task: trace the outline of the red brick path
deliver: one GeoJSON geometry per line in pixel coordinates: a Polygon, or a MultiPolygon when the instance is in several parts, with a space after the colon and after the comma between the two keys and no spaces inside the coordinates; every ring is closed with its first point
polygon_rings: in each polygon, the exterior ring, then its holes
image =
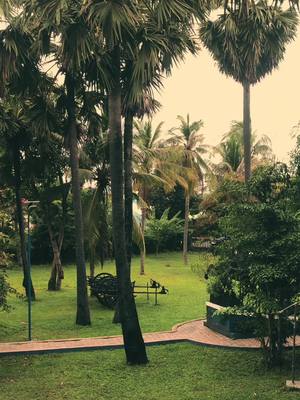
{"type": "MultiPolygon", "coordinates": [[[[195,320],[177,325],[171,331],[163,332],[148,333],[144,334],[145,343],[149,344],[156,344],[178,342],[189,342],[201,345],[208,346],[222,347],[240,349],[255,349],[259,348],[259,342],[254,339],[241,339],[233,340],[215,332],[204,326],[204,320],[195,320]]],[[[0,355],[34,354],[51,352],[102,349],[109,349],[123,347],[123,340],[121,336],[107,336],[102,337],[71,339],[47,340],[43,341],[21,342],[0,343],[0,355]]],[[[297,345],[300,346],[300,337],[297,337],[297,345]]]]}

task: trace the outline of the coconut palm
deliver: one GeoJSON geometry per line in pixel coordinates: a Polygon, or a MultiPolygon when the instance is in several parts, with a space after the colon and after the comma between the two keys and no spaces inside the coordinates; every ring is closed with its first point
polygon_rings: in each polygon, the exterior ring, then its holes
{"type": "MultiPolygon", "coordinates": [[[[214,152],[221,157],[221,161],[213,167],[214,172],[221,176],[225,173],[234,173],[239,175],[243,173],[244,167],[243,131],[243,123],[238,121],[232,121],[231,127],[228,133],[223,136],[221,143],[214,148],[214,152]]],[[[251,167],[253,171],[258,165],[274,161],[274,157],[270,138],[266,134],[258,138],[255,132],[251,135],[251,167]]]]}
{"type": "Polygon", "coordinates": [[[207,163],[204,158],[204,156],[208,151],[208,146],[204,144],[204,137],[200,130],[203,126],[203,120],[192,122],[191,123],[189,113],[185,119],[182,115],[177,117],[180,123],[179,127],[170,130],[170,137],[165,143],[169,145],[175,146],[174,150],[179,156],[181,158],[183,175],[184,180],[182,181],[185,192],[185,217],[183,241],[183,255],[185,266],[188,262],[188,240],[189,224],[190,202],[190,198],[195,189],[201,187],[203,192],[204,186],[204,174],[208,167],[207,163]]]}
{"type": "Polygon", "coordinates": [[[251,128],[250,105],[250,86],[256,84],[279,65],[284,56],[286,45],[295,38],[298,20],[295,9],[282,9],[279,1],[275,1],[270,4],[265,0],[254,1],[246,0],[239,1],[225,2],[225,12],[216,19],[205,21],[200,28],[200,36],[205,47],[207,47],[218,64],[221,72],[232,77],[243,86],[243,100],[244,104],[243,119],[243,130],[245,177],[246,182],[251,175],[251,128]]]}
{"type": "MultiPolygon", "coordinates": [[[[132,60],[126,62],[123,75],[123,103],[124,125],[124,190],[125,212],[125,228],[127,247],[127,255],[129,266],[131,265],[131,260],[133,233],[133,229],[138,226],[135,222],[133,212],[133,140],[134,117],[142,118],[146,115],[149,116],[153,115],[160,105],[152,96],[151,89],[152,91],[153,86],[159,86],[160,84],[159,78],[154,75],[147,85],[143,85],[141,91],[142,96],[135,96],[136,88],[133,80],[134,64],[132,60]]],[[[142,257],[145,252],[145,247],[144,244],[140,246],[142,257]]],[[[143,268],[141,270],[141,274],[145,274],[143,268]]],[[[141,235],[143,239],[143,233],[141,230],[141,235]]]]}
{"type": "MultiPolygon", "coordinates": [[[[149,206],[149,198],[152,186],[162,185],[166,188],[171,189],[176,183],[173,176],[168,173],[169,169],[167,163],[169,158],[165,148],[163,147],[164,141],[162,138],[162,132],[163,122],[160,122],[156,128],[154,129],[152,125],[152,120],[144,121],[134,121],[135,132],[134,137],[133,160],[133,171],[134,185],[138,193],[140,199],[141,217],[141,231],[143,238],[145,231],[145,225],[147,213],[149,206]]],[[[140,273],[142,276],[145,272],[145,252],[141,252],[140,273]]]]}

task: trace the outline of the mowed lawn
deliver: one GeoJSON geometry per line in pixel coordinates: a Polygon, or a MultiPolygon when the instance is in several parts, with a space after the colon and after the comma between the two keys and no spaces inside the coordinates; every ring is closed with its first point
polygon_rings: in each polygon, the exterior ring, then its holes
{"type": "Polygon", "coordinates": [[[246,351],[224,350],[202,347],[189,344],[175,344],[147,348],[150,362],[147,366],[135,367],[126,366],[123,350],[82,352],[76,353],[30,356],[8,357],[0,358],[0,400],[7,400],[96,400],[155,400],[159,399],[170,400],[287,400],[299,399],[299,393],[285,390],[285,380],[291,376],[288,368],[271,370],[266,370],[261,361],[261,353],[257,351],[252,352],[246,351]]]}
{"type": "MultiPolygon", "coordinates": [[[[226,350],[198,346],[190,344],[174,344],[170,345],[152,346],[147,348],[150,363],[146,366],[132,367],[126,365],[124,350],[83,351],[72,353],[44,355],[5,357],[0,358],[0,400],[70,400],[118,400],[155,400],[159,399],[172,400],[291,400],[299,398],[299,393],[285,390],[285,380],[290,378],[290,359],[282,369],[269,370],[265,368],[259,351],[248,351],[226,350]]],[[[138,276],[138,258],[133,261],[133,278],[139,283],[145,282],[152,277],[164,284],[171,290],[169,296],[159,296],[159,305],[155,307],[153,297],[148,304],[144,296],[136,297],[142,327],[145,332],[169,329],[178,322],[204,316],[205,309],[204,305],[207,297],[206,284],[202,277],[192,272],[190,267],[184,267],[181,260],[181,255],[173,253],[147,258],[147,275],[143,277],[138,276]]],[[[79,328],[74,324],[75,310],[75,266],[66,266],[63,290],[58,293],[50,293],[46,290],[49,271],[49,267],[33,267],[33,277],[38,299],[33,308],[33,338],[38,339],[105,335],[120,333],[120,328],[111,323],[113,311],[104,309],[95,299],[90,298],[93,323],[91,327],[79,328]]],[[[14,299],[12,302],[15,308],[9,314],[1,313],[1,340],[26,340],[26,301],[14,299]]],[[[195,255],[191,256],[191,263],[197,262],[203,271],[212,260],[204,255],[195,255]]],[[[11,271],[10,281],[19,288],[22,276],[19,271],[11,271]]],[[[109,263],[105,266],[104,271],[113,272],[113,265],[109,263]]]]}
{"type": "MultiPolygon", "coordinates": [[[[177,323],[205,316],[205,302],[207,298],[206,283],[202,276],[194,273],[189,266],[183,266],[181,253],[167,253],[159,255],[146,257],[146,276],[139,276],[139,259],[134,257],[132,278],[139,284],[144,284],[152,278],[169,288],[169,294],[158,296],[159,306],[154,306],[154,295],[148,303],[145,295],[137,295],[136,300],[141,324],[143,332],[169,330],[177,323]]],[[[62,284],[62,290],[58,292],[48,292],[47,287],[50,271],[50,266],[33,266],[32,276],[37,298],[32,310],[33,326],[33,339],[44,339],[88,337],[120,334],[120,326],[112,323],[113,311],[105,308],[93,297],[89,298],[92,322],[91,327],[80,327],[75,325],[76,299],[76,271],[74,265],[66,265],[65,270],[65,278],[62,284]]],[[[10,303],[14,308],[8,313],[0,313],[0,341],[22,341],[27,339],[27,302],[23,299],[17,299],[12,297],[10,303]]],[[[192,254],[190,258],[190,264],[198,263],[203,272],[213,259],[206,255],[192,254]]],[[[22,275],[21,270],[11,270],[9,274],[9,280],[12,285],[22,292],[22,275]]],[[[114,273],[115,269],[113,262],[107,262],[102,271],[99,266],[96,273],[105,272],[114,273]]]]}

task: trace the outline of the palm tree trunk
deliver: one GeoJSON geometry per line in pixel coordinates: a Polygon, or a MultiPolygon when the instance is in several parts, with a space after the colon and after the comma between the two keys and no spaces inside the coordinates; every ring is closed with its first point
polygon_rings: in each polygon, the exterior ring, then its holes
{"type": "Polygon", "coordinates": [[[58,240],[54,235],[49,214],[49,209],[47,204],[43,212],[45,213],[48,232],[51,245],[53,254],[53,259],[52,263],[51,274],[48,283],[48,291],[56,291],[61,289],[61,281],[64,275],[60,256],[62,244],[63,236],[63,232],[61,231],[58,240]]]}
{"type": "Polygon", "coordinates": [[[76,324],[81,325],[91,325],[89,306],[88,301],[87,282],[85,261],[84,242],[83,223],[81,197],[81,191],[79,175],[79,158],[77,132],[75,97],[75,93],[74,82],[71,76],[67,74],[66,77],[66,82],[68,102],[68,117],[69,121],[68,134],[70,150],[70,160],[72,180],[72,194],[75,219],[76,239],[76,253],[77,275],[77,305],[76,324]]]}
{"type": "Polygon", "coordinates": [[[251,126],[250,103],[250,85],[248,82],[244,82],[243,85],[243,129],[244,151],[244,157],[245,179],[246,183],[251,177],[251,126]]]}
{"type": "Polygon", "coordinates": [[[50,280],[49,278],[48,285],[48,291],[56,291],[61,289],[61,281],[63,278],[63,270],[61,262],[60,253],[60,247],[57,241],[57,240],[53,234],[52,228],[48,221],[48,231],[50,239],[50,241],[53,253],[53,259],[50,280]]]}
{"type": "Polygon", "coordinates": [[[14,147],[14,157],[13,161],[14,167],[14,177],[15,191],[16,211],[16,215],[18,223],[19,230],[20,244],[20,249],[22,262],[23,272],[23,286],[25,289],[26,296],[27,298],[30,290],[31,300],[35,301],[35,293],[31,278],[30,279],[28,261],[26,248],[25,229],[25,225],[23,211],[21,196],[21,176],[20,155],[20,151],[16,144],[14,147]]]}
{"type": "Polygon", "coordinates": [[[121,119],[121,96],[120,73],[120,51],[117,45],[112,52],[112,62],[114,77],[109,95],[109,131],[111,178],[112,202],[113,230],[114,249],[118,282],[119,296],[119,309],[126,356],[128,364],[144,364],[148,362],[145,346],[140,327],[134,298],[130,276],[130,270],[126,250],[124,203],[123,153],[122,142],[121,119]]]}
{"type": "Polygon", "coordinates": [[[132,247],[133,218],[133,203],[132,180],[132,157],[133,135],[133,113],[130,111],[128,111],[125,116],[124,137],[124,187],[125,209],[125,224],[126,246],[127,256],[129,267],[131,267],[132,247]]]}
{"type": "MultiPolygon", "coordinates": [[[[144,208],[142,208],[141,213],[141,231],[143,239],[144,239],[145,235],[145,230],[146,214],[147,210],[144,208]]],[[[141,251],[140,264],[140,275],[145,275],[145,251],[143,250],[141,251]]]]}
{"type": "Polygon", "coordinates": [[[90,256],[89,260],[90,264],[90,277],[93,278],[94,278],[95,274],[95,248],[94,243],[93,243],[90,248],[90,256]]]}
{"type": "Polygon", "coordinates": [[[188,240],[189,224],[189,220],[190,200],[190,195],[187,191],[185,197],[185,216],[184,225],[183,244],[183,252],[184,264],[187,265],[188,263],[188,240]]]}

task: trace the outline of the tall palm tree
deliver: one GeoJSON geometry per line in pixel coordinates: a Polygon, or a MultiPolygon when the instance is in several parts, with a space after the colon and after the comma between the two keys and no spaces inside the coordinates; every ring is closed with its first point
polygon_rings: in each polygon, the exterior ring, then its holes
{"type": "Polygon", "coordinates": [[[132,289],[129,266],[126,248],[124,202],[124,184],[123,143],[121,123],[122,109],[121,64],[121,51],[124,47],[128,47],[129,35],[134,38],[139,15],[134,3],[126,1],[122,2],[105,1],[96,3],[88,1],[86,8],[92,27],[98,27],[104,37],[111,60],[110,83],[108,90],[109,139],[112,201],[113,236],[116,266],[118,281],[120,319],[123,333],[127,362],[131,364],[143,364],[148,362],[145,346],[140,327],[132,289]]]}
{"type": "MultiPolygon", "coordinates": [[[[123,73],[123,104],[124,126],[124,189],[125,211],[125,227],[127,247],[127,255],[129,266],[131,265],[132,245],[134,228],[137,228],[133,213],[133,148],[134,136],[133,132],[134,126],[134,117],[142,118],[146,115],[149,117],[155,113],[160,106],[160,105],[153,97],[152,91],[153,87],[160,85],[159,77],[155,77],[155,73],[147,83],[141,86],[141,95],[137,96],[135,95],[137,91],[135,83],[133,79],[134,69],[134,64],[133,60],[127,60],[125,66],[123,73]]],[[[142,257],[145,249],[144,241],[142,246],[140,246],[142,257]]],[[[141,274],[144,274],[143,269],[141,269],[141,274]]],[[[141,232],[142,237],[143,239],[142,230],[141,232]]]]}
{"type": "Polygon", "coordinates": [[[189,113],[185,119],[182,115],[177,117],[180,123],[179,127],[170,130],[170,137],[166,142],[167,144],[175,146],[175,151],[180,155],[182,164],[182,171],[184,179],[185,199],[185,217],[183,241],[183,255],[185,266],[188,262],[188,238],[189,226],[190,198],[196,187],[204,188],[204,173],[208,168],[207,162],[203,159],[208,150],[208,146],[204,144],[204,137],[200,130],[203,126],[203,120],[192,122],[191,123],[189,113]]]}
{"type": "MultiPolygon", "coordinates": [[[[156,128],[153,128],[151,120],[145,122],[139,121],[134,121],[135,132],[134,137],[133,160],[133,171],[134,185],[141,200],[141,233],[144,238],[146,217],[149,205],[149,196],[151,191],[151,187],[159,185],[169,188],[173,187],[175,183],[173,178],[164,167],[164,161],[166,161],[166,151],[163,145],[162,132],[163,122],[160,122],[156,128]]],[[[140,269],[140,273],[142,276],[145,272],[145,252],[141,251],[140,269]]]]}
{"type": "Polygon", "coordinates": [[[214,20],[209,20],[202,23],[200,29],[200,36],[205,47],[207,47],[218,64],[221,72],[232,77],[243,86],[243,135],[244,147],[245,181],[249,180],[251,173],[251,127],[250,104],[250,88],[257,83],[276,68],[284,56],[286,45],[295,38],[298,21],[296,11],[291,8],[285,10],[281,8],[281,1],[275,1],[270,4],[267,0],[243,0],[239,1],[226,1],[224,13],[214,20]]]}
{"type": "Polygon", "coordinates": [[[194,42],[191,38],[191,24],[183,22],[190,22],[194,11],[189,1],[168,2],[159,0],[153,1],[120,1],[87,1],[85,9],[92,24],[102,34],[97,37],[104,37],[106,47],[110,55],[111,65],[110,85],[108,89],[109,99],[109,122],[112,200],[113,218],[113,231],[117,272],[119,283],[120,305],[120,313],[126,353],[128,362],[137,364],[148,362],[139,325],[130,279],[130,267],[128,262],[125,233],[124,202],[124,187],[121,120],[122,110],[122,76],[124,61],[132,59],[136,61],[131,79],[135,84],[131,96],[136,98],[142,94],[142,87],[153,75],[154,71],[164,71],[167,64],[170,73],[171,60],[178,61],[194,42]],[[172,31],[176,27],[180,29],[181,35],[171,40],[167,32],[172,31]],[[175,52],[181,47],[181,53],[175,52]],[[155,48],[149,45],[155,43],[155,48]]]}
{"type": "Polygon", "coordinates": [[[79,127],[81,121],[80,108],[83,102],[81,98],[87,86],[84,77],[86,64],[98,56],[98,48],[93,35],[82,15],[82,0],[62,2],[58,0],[46,4],[42,2],[25,2],[24,17],[31,21],[38,33],[35,48],[41,59],[45,56],[53,59],[57,70],[64,79],[64,92],[60,99],[60,104],[67,117],[65,132],[65,141],[69,150],[72,181],[71,185],[76,233],[75,242],[77,273],[77,302],[76,323],[80,325],[90,325],[91,321],[88,300],[85,258],[83,221],[81,195],[81,183],[79,171],[79,139],[81,131],[79,127]]]}
{"type": "Polygon", "coordinates": [[[26,125],[26,120],[20,99],[6,96],[6,99],[0,101],[0,140],[1,146],[4,151],[2,155],[4,158],[5,171],[1,171],[2,179],[6,178],[14,189],[15,195],[16,215],[18,223],[21,255],[23,271],[23,284],[27,298],[29,293],[31,294],[31,299],[35,301],[35,293],[32,282],[30,278],[28,260],[26,247],[25,228],[24,213],[22,199],[23,173],[22,164],[24,151],[28,146],[32,137],[26,125]]]}

